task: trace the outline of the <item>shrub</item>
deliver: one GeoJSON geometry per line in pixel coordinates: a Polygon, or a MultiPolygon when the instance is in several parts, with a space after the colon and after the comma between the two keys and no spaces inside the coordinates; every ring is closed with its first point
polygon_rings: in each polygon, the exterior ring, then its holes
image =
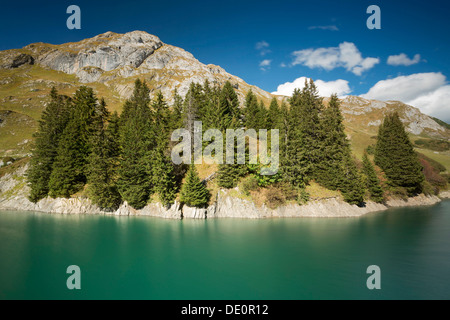
{"type": "Polygon", "coordinates": [[[243,193],[248,196],[250,193],[250,191],[253,191],[258,189],[259,188],[257,179],[256,178],[254,175],[250,175],[242,180],[240,188],[243,193]]]}
{"type": "Polygon", "coordinates": [[[309,201],[310,197],[309,193],[304,189],[303,188],[299,190],[297,200],[298,204],[302,205],[303,204],[307,203],[309,201]]]}
{"type": "Polygon", "coordinates": [[[285,196],[283,194],[280,189],[277,188],[272,186],[269,186],[268,188],[264,190],[265,201],[264,202],[269,208],[274,209],[284,204],[285,204],[286,200],[285,196]]]}

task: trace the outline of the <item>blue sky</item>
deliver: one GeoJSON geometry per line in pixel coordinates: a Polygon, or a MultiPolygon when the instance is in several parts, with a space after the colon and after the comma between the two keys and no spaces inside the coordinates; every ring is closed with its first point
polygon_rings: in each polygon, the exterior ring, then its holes
{"type": "Polygon", "coordinates": [[[270,92],[289,92],[306,76],[322,83],[319,89],[326,95],[330,90],[342,95],[350,94],[385,100],[398,99],[414,105],[425,112],[450,122],[450,87],[447,82],[450,75],[450,18],[450,4],[443,1],[344,0],[276,1],[174,1],[78,1],[24,1],[17,3],[9,1],[1,3],[0,20],[0,50],[19,48],[34,42],[46,42],[56,44],[79,40],[109,31],[121,33],[136,30],[142,30],[158,36],[163,42],[181,47],[190,52],[202,62],[219,65],[229,72],[242,78],[247,82],[270,92]],[[70,30],[66,28],[66,7],[76,3],[81,9],[81,30],[70,30]],[[381,30],[370,30],[366,27],[367,7],[373,4],[381,8],[381,30]]]}

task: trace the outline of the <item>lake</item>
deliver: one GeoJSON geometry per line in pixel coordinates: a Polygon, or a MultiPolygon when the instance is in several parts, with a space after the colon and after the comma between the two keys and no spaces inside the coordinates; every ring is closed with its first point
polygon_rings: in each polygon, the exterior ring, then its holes
{"type": "Polygon", "coordinates": [[[31,212],[0,211],[0,299],[450,299],[450,200],[429,207],[399,208],[355,218],[297,218],[254,220],[235,219],[187,220],[168,220],[146,217],[79,215],[70,216],[31,212]],[[371,265],[378,265],[381,271],[381,290],[369,290],[366,285],[367,269],[371,265]],[[78,265],[81,271],[81,290],[68,290],[66,268],[71,265],[78,265]]]}

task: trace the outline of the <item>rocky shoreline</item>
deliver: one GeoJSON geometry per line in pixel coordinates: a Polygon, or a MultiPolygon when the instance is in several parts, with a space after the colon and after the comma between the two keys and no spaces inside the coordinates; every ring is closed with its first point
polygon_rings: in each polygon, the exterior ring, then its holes
{"type": "Polygon", "coordinates": [[[64,198],[45,198],[35,204],[27,199],[28,188],[24,182],[25,166],[12,174],[7,174],[0,179],[0,210],[36,211],[49,213],[68,214],[97,214],[127,216],[147,216],[174,219],[248,218],[252,219],[265,218],[312,217],[357,217],[368,213],[386,210],[391,207],[419,206],[436,204],[444,198],[450,198],[450,191],[442,192],[439,196],[431,196],[419,195],[406,201],[398,199],[389,200],[386,204],[380,204],[368,201],[364,207],[349,204],[341,200],[334,198],[311,201],[304,205],[290,204],[271,209],[263,205],[259,207],[251,201],[230,196],[226,190],[219,191],[216,202],[204,209],[182,206],[178,201],[168,208],[159,203],[151,203],[139,210],[134,209],[125,202],[115,211],[105,211],[92,204],[88,198],[81,197],[68,199],[64,198]]]}

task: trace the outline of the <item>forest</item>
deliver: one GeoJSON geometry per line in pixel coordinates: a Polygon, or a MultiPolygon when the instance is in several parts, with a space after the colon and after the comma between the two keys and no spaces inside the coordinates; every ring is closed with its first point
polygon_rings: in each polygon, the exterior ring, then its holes
{"type": "MultiPolygon", "coordinates": [[[[222,86],[206,81],[202,84],[192,83],[184,98],[175,89],[170,106],[161,92],[155,92],[153,98],[146,82],[136,79],[132,96],[124,102],[121,114],[109,112],[106,101],[96,96],[92,88],[81,85],[72,97],[61,95],[53,88],[34,137],[35,143],[27,175],[30,192],[29,199],[35,203],[46,197],[69,197],[82,194],[90,198],[93,203],[106,210],[115,210],[125,201],[135,209],[141,209],[150,201],[159,201],[168,207],[176,200],[190,207],[206,207],[212,200],[212,186],[223,189],[238,188],[244,195],[263,190],[269,207],[274,208],[287,202],[306,203],[310,197],[306,187],[313,182],[327,189],[340,192],[344,201],[360,206],[369,200],[381,203],[391,196],[409,197],[423,192],[432,193],[445,186],[445,181],[436,179],[435,170],[421,162],[397,113],[388,114],[380,126],[376,144],[359,159],[354,157],[344,126],[338,97],[334,95],[325,103],[311,79],[302,90],[296,89],[291,98],[280,100],[273,98],[268,107],[251,91],[247,92],[242,106],[232,84],[228,81],[222,86]],[[279,168],[277,174],[263,175],[266,165],[261,161],[250,163],[247,156],[245,163],[222,163],[217,165],[217,170],[206,179],[200,179],[196,164],[173,163],[170,153],[178,142],[170,140],[174,130],[183,128],[194,134],[195,121],[201,121],[203,133],[209,129],[217,129],[225,136],[226,129],[279,129],[279,168]]],[[[203,149],[209,144],[203,143],[203,149]]]]}

